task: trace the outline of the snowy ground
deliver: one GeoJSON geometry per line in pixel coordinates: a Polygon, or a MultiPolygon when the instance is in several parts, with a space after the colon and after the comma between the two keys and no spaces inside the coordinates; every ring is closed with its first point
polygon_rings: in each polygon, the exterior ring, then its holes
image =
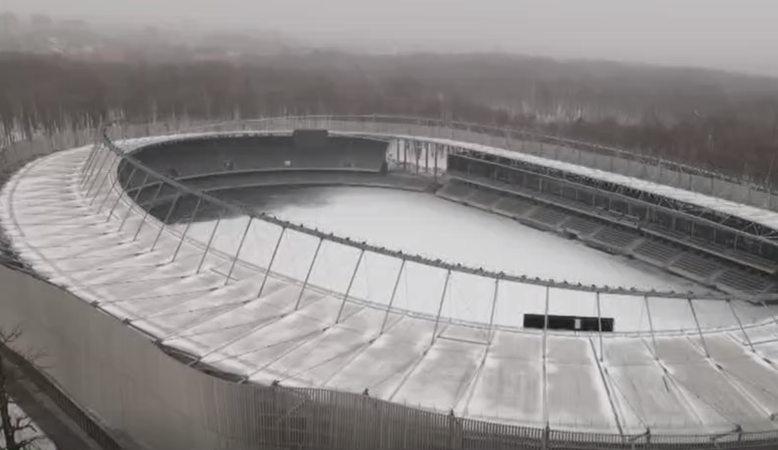
{"type": "Polygon", "coordinates": [[[521,225],[512,220],[466,207],[423,193],[371,188],[332,188],[287,189],[268,191],[267,196],[256,199],[258,208],[288,220],[389,248],[507,273],[590,284],[631,287],[648,289],[685,291],[696,288],[694,284],[649,266],[594,250],[581,243],[521,225]]]}

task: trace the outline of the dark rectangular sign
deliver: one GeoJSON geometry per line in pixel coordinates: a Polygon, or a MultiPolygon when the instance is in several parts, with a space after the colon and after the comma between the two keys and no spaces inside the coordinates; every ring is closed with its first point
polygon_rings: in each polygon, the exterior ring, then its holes
{"type": "MultiPolygon", "coordinates": [[[[614,318],[607,318],[572,316],[548,315],[548,322],[547,329],[558,330],[583,331],[600,331],[600,325],[603,332],[612,332],[614,328],[614,318]]],[[[546,316],[539,314],[524,314],[524,328],[542,329],[546,328],[546,316]]]]}

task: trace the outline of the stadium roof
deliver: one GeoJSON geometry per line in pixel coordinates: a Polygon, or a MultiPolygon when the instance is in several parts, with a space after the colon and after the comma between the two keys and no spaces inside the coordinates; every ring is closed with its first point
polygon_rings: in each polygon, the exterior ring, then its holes
{"type": "MultiPolygon", "coordinates": [[[[360,289],[345,299],[342,290],[353,266],[338,262],[339,249],[302,292],[297,261],[314,249],[303,235],[287,234],[293,244],[288,254],[281,251],[272,276],[266,277],[255,265],[239,263],[228,281],[232,258],[225,245],[208,255],[202,270],[198,271],[203,245],[187,239],[173,261],[181,231],[169,226],[159,235],[160,224],[120,197],[120,192],[104,190],[96,202],[78,176],[89,155],[88,147],[58,153],[35,161],[14,176],[2,191],[0,219],[16,250],[39,273],[156,340],[190,355],[196,361],[256,382],[363,392],[375,397],[474,418],[529,425],[608,432],[640,432],[648,428],[672,432],[727,433],[740,426],[746,431],[774,429],[773,414],[778,411],[778,368],[769,360],[778,354],[778,323],[772,316],[777,309],[757,307],[748,303],[609,295],[540,288],[519,283],[501,283],[499,293],[476,281],[458,297],[428,296],[427,281],[412,280],[402,307],[389,308],[381,286],[392,286],[394,280],[371,278],[378,295],[360,289]],[[570,333],[521,329],[519,318],[525,314],[591,314],[616,317],[618,333],[570,333]],[[453,302],[443,315],[434,316],[444,299],[453,302]],[[111,218],[103,204],[117,205],[111,218]]],[[[533,162],[663,192],[664,187],[567,164],[506,152],[506,156],[525,158],[533,162]]],[[[269,228],[260,228],[254,250],[272,248],[269,228]]],[[[428,279],[438,284],[441,274],[430,268],[412,267],[428,279]]],[[[705,203],[701,196],[692,195],[695,202],[705,203]]]]}

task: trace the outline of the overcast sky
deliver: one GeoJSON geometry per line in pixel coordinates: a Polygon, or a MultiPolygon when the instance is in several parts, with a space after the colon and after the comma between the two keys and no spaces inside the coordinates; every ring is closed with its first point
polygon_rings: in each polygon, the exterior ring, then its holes
{"type": "Polygon", "coordinates": [[[545,56],[605,59],[676,65],[701,66],[778,75],[778,0],[385,0],[84,0],[0,0],[0,10],[9,9],[22,13],[45,12],[60,16],[85,16],[135,22],[186,21],[278,31],[294,37],[326,43],[334,42],[401,50],[428,48],[444,50],[498,50],[545,56]]]}

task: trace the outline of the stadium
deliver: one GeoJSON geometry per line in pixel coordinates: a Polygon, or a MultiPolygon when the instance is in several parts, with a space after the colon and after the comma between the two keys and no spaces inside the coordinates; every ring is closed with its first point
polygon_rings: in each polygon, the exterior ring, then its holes
{"type": "Polygon", "coordinates": [[[397,449],[768,448],[778,444],[778,368],[772,359],[778,351],[778,193],[708,171],[601,146],[523,131],[413,118],[373,116],[307,116],[205,124],[173,131],[164,125],[113,125],[53,152],[29,147],[6,150],[0,159],[3,176],[0,216],[4,265],[0,269],[0,326],[23,325],[20,347],[46,350],[40,377],[60,391],[60,400],[93,419],[111,434],[149,448],[182,449],[230,448],[397,449]]]}

